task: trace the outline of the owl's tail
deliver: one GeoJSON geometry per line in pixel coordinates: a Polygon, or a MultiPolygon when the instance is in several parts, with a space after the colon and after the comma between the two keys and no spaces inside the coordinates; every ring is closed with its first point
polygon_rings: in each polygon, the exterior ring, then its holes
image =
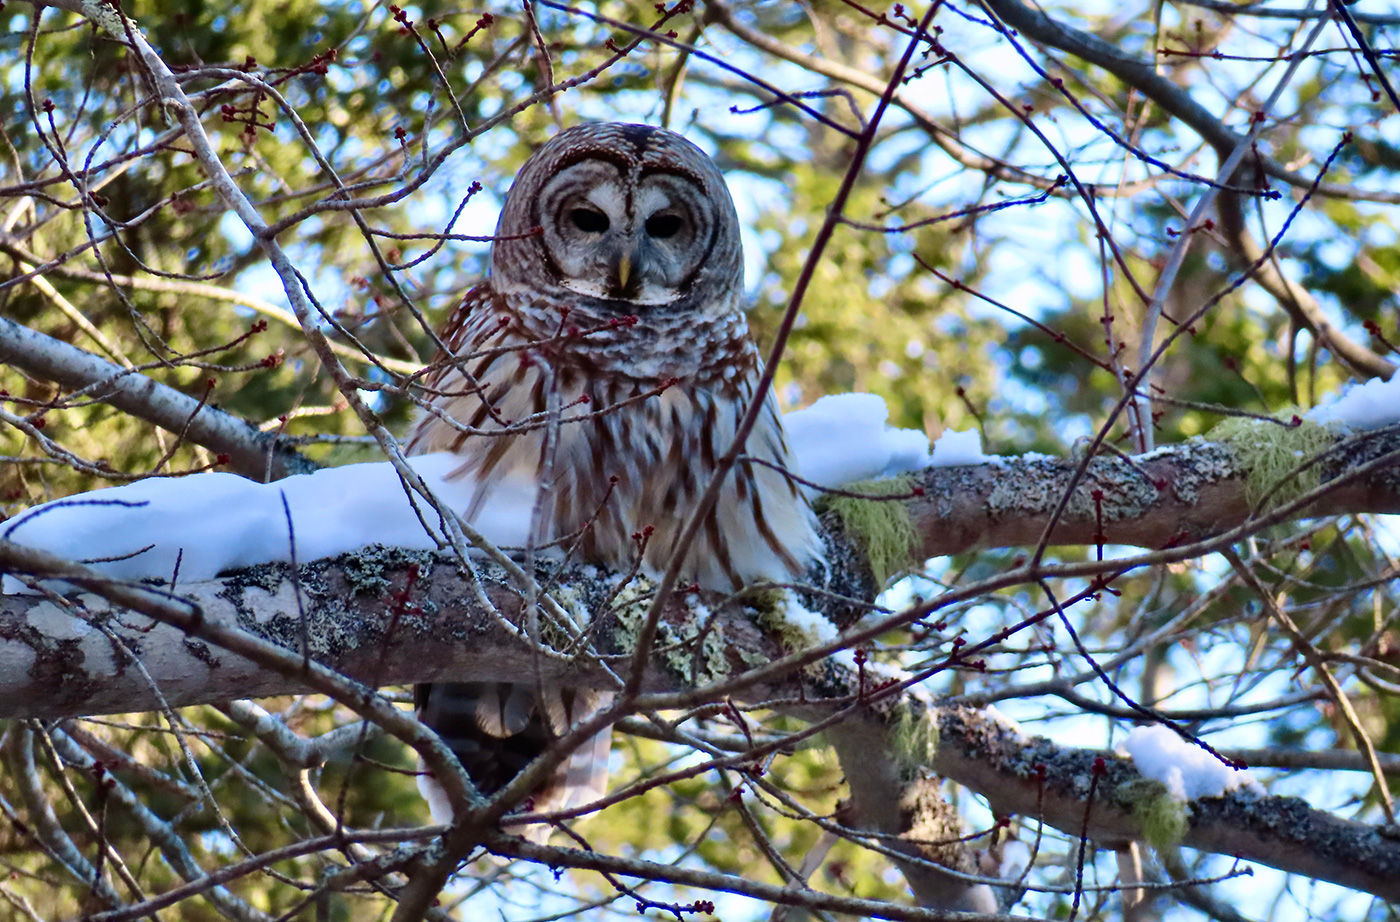
{"type": "MultiPolygon", "coordinates": [[[[419,719],[439,733],[483,795],[489,796],[503,787],[571,727],[609,705],[613,694],[583,689],[495,682],[421,684],[415,687],[415,703],[419,719]]],[[[609,726],[579,746],[533,794],[532,813],[576,808],[599,798],[606,792],[611,731],[609,726]]],[[[421,771],[417,783],[436,823],[450,823],[453,815],[442,788],[430,774],[421,771]]],[[[553,828],[542,823],[514,828],[531,841],[544,843],[553,828]]]]}

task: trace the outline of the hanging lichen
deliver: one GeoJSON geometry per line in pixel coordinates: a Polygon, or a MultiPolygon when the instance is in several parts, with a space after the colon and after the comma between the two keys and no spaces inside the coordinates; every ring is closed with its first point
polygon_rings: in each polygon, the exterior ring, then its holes
{"type": "Polygon", "coordinates": [[[1212,429],[1208,438],[1228,445],[1246,479],[1246,496],[1252,508],[1259,512],[1262,501],[1274,506],[1289,502],[1320,484],[1320,472],[1316,464],[1301,472],[1296,469],[1332,444],[1333,436],[1323,427],[1295,416],[1296,424],[1238,417],[1227,418],[1212,429]]]}
{"type": "Polygon", "coordinates": [[[1189,822],[1189,805],[1172,797],[1166,786],[1158,781],[1142,779],[1123,785],[1118,792],[1118,800],[1129,805],[1135,818],[1140,825],[1143,839],[1154,848],[1159,849],[1175,847],[1181,843],[1187,831],[1189,822]]]}
{"type": "Polygon", "coordinates": [[[908,704],[901,704],[892,729],[891,746],[893,754],[905,777],[913,777],[919,770],[931,767],[937,750],[939,735],[938,726],[928,711],[920,709],[917,714],[908,704]]]}
{"type": "Polygon", "coordinates": [[[896,497],[909,494],[913,486],[913,478],[906,476],[855,483],[845,486],[843,490],[860,496],[828,494],[817,500],[818,511],[832,510],[840,518],[843,528],[861,547],[876,581],[883,586],[891,577],[915,564],[914,553],[917,543],[917,534],[905,503],[899,499],[882,499],[865,497],[896,497]]]}

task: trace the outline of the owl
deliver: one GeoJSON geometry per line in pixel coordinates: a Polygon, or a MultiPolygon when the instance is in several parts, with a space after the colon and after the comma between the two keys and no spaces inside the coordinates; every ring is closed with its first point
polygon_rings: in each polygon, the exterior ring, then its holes
{"type": "MultiPolygon", "coordinates": [[[[743,314],[742,258],[736,209],[719,169],[700,149],[671,131],[636,124],[592,123],[562,131],[530,157],[516,177],[500,215],[487,279],[468,293],[441,333],[447,349],[423,380],[426,402],[407,442],[408,453],[452,452],[461,459],[452,475],[475,483],[474,500],[457,512],[470,522],[487,496],[505,488],[535,495],[534,546],[559,545],[589,564],[659,576],[673,563],[680,535],[751,403],[760,401],[761,412],[715,506],[681,561],[681,579],[711,590],[731,591],[755,582],[799,579],[821,553],[813,512],[796,484],[784,473],[791,461],[772,393],[757,391],[763,365],[743,314]]],[[[439,732],[485,795],[500,788],[562,732],[602,704],[596,692],[531,684],[441,682],[418,686],[414,694],[421,719],[439,732]]],[[[594,798],[606,776],[608,736],[602,735],[573,755],[533,799],[536,811],[570,807],[594,798]]],[[[439,821],[449,818],[430,778],[422,787],[439,821]]]]}

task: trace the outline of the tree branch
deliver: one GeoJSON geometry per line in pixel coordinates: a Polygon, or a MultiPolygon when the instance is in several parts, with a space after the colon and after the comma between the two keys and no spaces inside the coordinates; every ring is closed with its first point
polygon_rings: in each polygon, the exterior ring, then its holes
{"type": "MultiPolygon", "coordinates": [[[[982,712],[971,708],[944,707],[937,710],[940,742],[932,769],[984,795],[996,813],[1034,816],[1074,836],[1088,813],[1090,836],[1099,847],[1114,848],[1141,837],[1141,821],[1134,816],[1130,792],[1144,781],[1128,758],[1111,753],[1065,747],[1039,737],[1029,738],[982,712]],[[1085,797],[1096,759],[1105,759],[1096,800],[1090,805],[1085,797]]],[[[1330,881],[1392,900],[1400,899],[1400,841],[1373,826],[1346,820],[1315,809],[1296,797],[1256,797],[1238,791],[1223,797],[1192,800],[1189,826],[1181,844],[1204,851],[1260,862],[1291,873],[1330,881]]]]}
{"type": "Polygon", "coordinates": [[[263,483],[270,473],[273,480],[317,469],[317,465],[284,444],[274,434],[266,433],[247,423],[135,371],[128,370],[85,351],[22,326],[7,318],[0,317],[0,361],[75,391],[175,433],[182,433],[187,440],[229,457],[229,467],[245,476],[263,483]]]}
{"type": "MultiPolygon", "coordinates": [[[[1099,457],[1092,461],[1052,532],[1050,544],[1088,546],[1110,544],[1159,549],[1218,534],[1247,523],[1256,512],[1249,503],[1249,475],[1224,444],[1197,439],[1135,458],[1099,457]]],[[[978,548],[1032,546],[1040,539],[1058,500],[1070,483],[1079,462],[1068,459],[1008,458],[994,464],[927,469],[915,478],[924,495],[907,501],[921,543],[914,557],[921,559],[964,552],[978,548]]],[[[1369,475],[1351,480],[1350,472],[1400,449],[1400,431],[1380,431],[1337,443],[1320,462],[1322,484],[1331,486],[1298,517],[1367,512],[1400,513],[1400,459],[1394,459],[1369,475]]]]}
{"type": "MultiPolygon", "coordinates": [[[[0,715],[53,717],[150,708],[155,697],[134,664],[123,660],[97,624],[134,650],[170,705],[315,690],[346,698],[371,720],[385,721],[385,708],[371,707],[355,683],[340,689],[314,677],[334,670],[371,685],[444,679],[501,680],[536,670],[541,679],[603,684],[604,674],[576,668],[566,655],[545,656],[464,592],[465,579],[449,559],[378,549],[303,566],[295,581],[286,565],[267,565],[187,588],[173,624],[152,625],[143,614],[161,617],[158,610],[126,607],[146,589],[107,591],[109,599],[86,593],[66,602],[35,596],[6,596],[0,604],[0,715]],[[269,645],[285,650],[281,660],[254,653],[269,645]],[[299,648],[318,665],[310,672],[299,648]]],[[[897,834],[904,818],[893,814],[912,775],[899,767],[896,716],[902,711],[937,723],[939,743],[924,767],[984,795],[998,813],[1033,816],[1076,837],[1087,815],[1089,839],[1106,848],[1142,837],[1129,792],[1143,780],[1126,758],[1026,736],[988,712],[946,701],[931,707],[912,694],[860,705],[836,725],[838,735],[861,739],[858,758],[843,758],[863,827],[897,834]],[[1097,758],[1107,761],[1094,801],[1088,802],[1089,780],[1097,758]]],[[[1194,801],[1183,845],[1260,863],[1400,900],[1400,843],[1363,824],[1342,820],[1289,798],[1238,795],[1194,801]]],[[[702,681],[752,662],[779,659],[785,643],[760,627],[755,613],[734,602],[698,610],[673,601],[664,615],[677,634],[703,617],[724,643],[698,671],[702,681]]],[[[819,678],[795,668],[785,678],[749,687],[737,699],[746,704],[785,701],[780,708],[809,720],[824,719],[860,701],[869,680],[828,662],[819,678]]],[[[678,689],[691,685],[701,653],[682,644],[658,646],[643,684],[648,689],[678,689]]],[[[613,594],[610,580],[579,569],[540,575],[562,579],[582,606],[596,605],[613,594]]],[[[620,610],[605,615],[593,634],[598,651],[626,653],[626,623],[641,612],[620,610]]],[[[503,573],[482,567],[497,609],[518,623],[523,603],[505,585],[503,573]]],[[[43,554],[0,543],[0,565],[44,570],[43,554]]],[[[406,717],[394,715],[396,734],[412,736],[406,717]]],[[[53,569],[49,574],[73,579],[82,568],[53,569]]]]}
{"type": "MultiPolygon", "coordinates": [[[[1105,70],[1141,92],[1188,126],[1222,155],[1234,149],[1243,137],[1226,126],[1222,120],[1196,101],[1189,91],[1175,84],[1151,63],[1142,61],[1095,35],[1069,26],[1038,10],[1032,9],[1020,0],[983,0],[983,5],[1008,27],[1039,43],[1058,49],[1105,70]]],[[[1391,204],[1400,203],[1400,193],[1371,192],[1336,183],[1322,182],[1315,185],[1318,194],[1337,198],[1381,202],[1391,204]]],[[[1257,163],[1268,175],[1299,188],[1314,187],[1314,181],[1262,154],[1257,154],[1257,163]]]]}
{"type": "Polygon", "coordinates": [[[1330,350],[1347,364],[1364,375],[1388,378],[1396,372],[1396,365],[1350,337],[1329,319],[1315,297],[1303,287],[1290,279],[1280,271],[1277,256],[1264,250],[1249,232],[1243,216],[1240,195],[1227,191],[1220,196],[1217,203],[1226,254],[1237,268],[1257,267],[1254,278],[1299,325],[1308,329],[1330,350]]]}

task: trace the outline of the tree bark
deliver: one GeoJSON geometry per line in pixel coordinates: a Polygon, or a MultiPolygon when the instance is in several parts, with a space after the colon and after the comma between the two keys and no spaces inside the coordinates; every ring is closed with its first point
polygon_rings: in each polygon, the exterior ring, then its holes
{"type": "MultiPolygon", "coordinates": [[[[10,544],[0,544],[0,564],[82,584],[90,591],[68,597],[6,596],[0,604],[0,716],[63,717],[325,689],[302,675],[311,661],[373,686],[443,679],[507,679],[535,669],[542,678],[608,687],[607,675],[526,640],[520,628],[525,608],[496,569],[478,566],[496,613],[474,604],[462,571],[449,559],[380,548],[300,566],[266,565],[182,588],[177,598],[136,585],[107,587],[80,567],[10,544]],[[281,664],[245,655],[256,641],[285,651],[281,664]],[[180,599],[181,614],[163,616],[171,598],[180,599]]],[[[1116,848],[1143,835],[1126,793],[1143,780],[1126,758],[1023,735],[987,710],[924,701],[915,695],[882,696],[869,677],[827,661],[817,677],[798,666],[735,690],[736,701],[771,704],[813,721],[847,710],[836,731],[860,826],[878,832],[905,833],[912,817],[889,808],[914,795],[923,770],[947,777],[983,795],[998,813],[1028,815],[1103,847],[1116,848]],[[938,725],[937,744],[930,759],[914,767],[900,761],[896,722],[901,711],[938,725]]],[[[1316,811],[1297,799],[1236,794],[1193,801],[1183,844],[1342,884],[1391,900],[1400,899],[1400,842],[1375,828],[1316,811]]],[[[735,602],[698,609],[677,598],[665,618],[678,638],[701,619],[724,638],[722,654],[706,653],[703,635],[656,653],[643,685],[647,692],[705,695],[696,678],[732,684],[747,663],[783,661],[784,645],[753,611],[735,602]]],[[[612,597],[615,584],[606,576],[569,569],[539,575],[568,587],[562,594],[599,616],[592,642],[599,653],[627,652],[626,604],[595,608],[612,597]]],[[[902,864],[918,892],[921,879],[948,900],[948,875],[910,849],[902,864]]],[[[975,887],[964,887],[968,909],[986,906],[975,887]]]]}

